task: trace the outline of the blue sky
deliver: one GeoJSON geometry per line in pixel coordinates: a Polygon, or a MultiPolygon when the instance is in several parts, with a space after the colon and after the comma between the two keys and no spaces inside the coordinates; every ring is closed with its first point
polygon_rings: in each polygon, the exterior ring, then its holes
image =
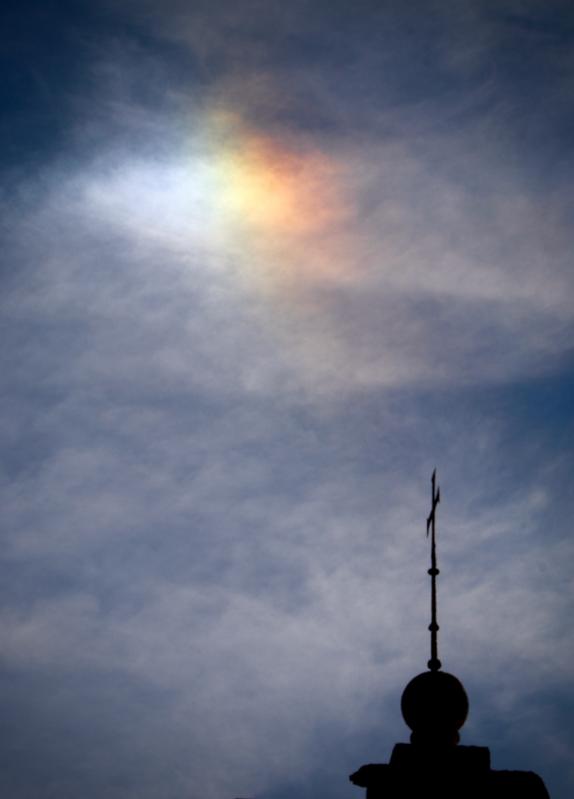
{"type": "Polygon", "coordinates": [[[573,430],[572,113],[574,13],[567,2],[386,2],[164,1],[70,2],[13,5],[4,26],[0,168],[2,172],[2,341],[0,633],[2,741],[0,792],[15,799],[254,797],[361,796],[346,778],[363,763],[387,761],[394,742],[409,740],[398,708],[402,688],[428,661],[428,546],[424,536],[432,469],[437,466],[442,496],[438,517],[440,657],[468,688],[471,712],[461,742],[489,746],[494,767],[536,770],[555,799],[569,799],[574,787],[572,705],[572,434],[573,430]]]}

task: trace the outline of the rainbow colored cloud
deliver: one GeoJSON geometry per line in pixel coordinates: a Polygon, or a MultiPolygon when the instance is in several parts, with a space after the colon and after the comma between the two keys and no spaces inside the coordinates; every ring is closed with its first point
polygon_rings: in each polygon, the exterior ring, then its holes
{"type": "Polygon", "coordinates": [[[346,186],[346,166],[343,161],[304,140],[277,136],[250,126],[234,113],[218,110],[209,114],[202,127],[203,160],[208,172],[211,196],[209,202],[212,225],[226,241],[234,243],[233,250],[240,253],[245,267],[261,289],[273,294],[285,292],[299,294],[308,286],[328,280],[348,279],[349,265],[345,257],[349,249],[344,243],[344,230],[354,214],[354,202],[346,186]]]}

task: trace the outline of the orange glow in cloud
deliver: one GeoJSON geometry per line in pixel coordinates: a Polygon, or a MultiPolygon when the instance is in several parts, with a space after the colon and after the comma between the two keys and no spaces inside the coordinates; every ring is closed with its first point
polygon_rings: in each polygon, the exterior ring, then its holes
{"type": "Polygon", "coordinates": [[[225,185],[222,198],[224,209],[245,225],[254,226],[262,230],[297,237],[324,233],[344,215],[334,184],[337,170],[327,157],[317,152],[298,153],[291,151],[268,137],[252,135],[242,141],[236,152],[227,152],[219,159],[225,185]]]}
{"type": "Polygon", "coordinates": [[[313,284],[348,277],[349,266],[346,260],[343,230],[350,215],[350,203],[344,192],[344,166],[335,158],[307,145],[299,146],[268,134],[254,131],[239,121],[236,116],[219,112],[211,117],[208,132],[217,196],[214,204],[223,234],[234,239],[245,257],[246,273],[262,287],[281,293],[300,294],[313,284]]]}

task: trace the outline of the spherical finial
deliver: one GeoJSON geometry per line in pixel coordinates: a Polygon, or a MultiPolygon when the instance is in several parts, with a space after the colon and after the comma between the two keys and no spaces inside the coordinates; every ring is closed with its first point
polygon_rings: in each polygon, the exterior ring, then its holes
{"type": "Polygon", "coordinates": [[[412,731],[411,743],[425,743],[429,745],[453,745],[458,743],[459,737],[458,731],[463,725],[467,717],[469,707],[468,698],[464,688],[460,681],[452,675],[438,670],[433,670],[418,675],[409,682],[402,695],[401,708],[404,720],[412,731]]]}

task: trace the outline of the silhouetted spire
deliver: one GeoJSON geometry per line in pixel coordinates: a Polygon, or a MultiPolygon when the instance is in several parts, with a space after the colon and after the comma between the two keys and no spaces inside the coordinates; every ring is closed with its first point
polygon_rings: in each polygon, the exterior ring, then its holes
{"type": "Polygon", "coordinates": [[[434,799],[549,799],[544,783],[538,775],[524,771],[499,771],[491,768],[489,748],[481,746],[458,746],[460,729],[467,718],[469,707],[468,697],[462,684],[454,675],[441,671],[441,663],[438,657],[438,635],[436,578],[438,574],[436,551],[436,510],[440,500],[440,489],[436,486],[436,469],[432,475],[431,510],[426,522],[427,536],[431,533],[431,567],[428,572],[431,577],[431,657],[428,663],[429,670],[414,677],[405,688],[401,700],[401,709],[405,722],[411,730],[410,743],[398,743],[394,746],[389,763],[367,764],[351,775],[350,780],[356,785],[367,789],[366,799],[413,799],[425,796],[434,799]]]}
{"type": "Polygon", "coordinates": [[[436,510],[440,500],[440,488],[436,488],[436,467],[432,473],[431,484],[431,510],[426,522],[426,526],[427,538],[430,530],[431,534],[431,568],[427,571],[431,578],[431,622],[428,629],[431,633],[431,657],[428,663],[428,668],[432,671],[438,671],[441,667],[441,662],[438,658],[438,636],[439,626],[437,622],[437,593],[436,578],[440,573],[437,567],[436,546],[436,510]]]}
{"type": "Polygon", "coordinates": [[[442,664],[438,657],[437,584],[436,579],[440,572],[437,566],[436,535],[436,513],[440,498],[440,489],[437,485],[435,468],[431,478],[431,509],[426,521],[427,536],[431,535],[431,568],[427,571],[431,578],[431,622],[428,628],[431,634],[431,657],[427,664],[430,672],[421,673],[411,680],[404,690],[401,700],[401,709],[405,722],[411,730],[411,744],[432,746],[433,750],[437,747],[457,745],[459,739],[459,730],[463,725],[468,714],[469,704],[467,695],[461,682],[453,675],[440,671],[442,664]]]}

